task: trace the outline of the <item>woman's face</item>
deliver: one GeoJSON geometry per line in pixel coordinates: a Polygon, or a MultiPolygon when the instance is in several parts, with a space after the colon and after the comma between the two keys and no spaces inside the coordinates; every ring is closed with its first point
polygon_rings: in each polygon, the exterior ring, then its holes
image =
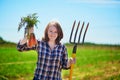
{"type": "Polygon", "coordinates": [[[58,36],[57,30],[55,26],[50,26],[48,29],[48,35],[49,41],[55,41],[58,36]]]}

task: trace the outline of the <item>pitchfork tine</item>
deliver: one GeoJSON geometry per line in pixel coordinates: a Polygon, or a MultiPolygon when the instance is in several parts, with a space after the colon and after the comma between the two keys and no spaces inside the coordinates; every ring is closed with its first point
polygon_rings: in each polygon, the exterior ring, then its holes
{"type": "Polygon", "coordinates": [[[74,39],[74,43],[76,43],[75,40],[76,42],[76,38],[79,27],[80,23],[80,20],[77,26],[74,39]]]}
{"type": "Polygon", "coordinates": [[[78,43],[80,43],[81,34],[84,26],[84,21],[83,23],[79,34],[78,43]]]}
{"type": "Polygon", "coordinates": [[[71,40],[74,28],[76,21],[75,19],[72,29],[70,36],[69,42],[72,43],[71,40]]]}
{"type": "Polygon", "coordinates": [[[83,36],[82,45],[84,42],[85,37],[89,24],[89,23],[88,23],[83,36]]]}

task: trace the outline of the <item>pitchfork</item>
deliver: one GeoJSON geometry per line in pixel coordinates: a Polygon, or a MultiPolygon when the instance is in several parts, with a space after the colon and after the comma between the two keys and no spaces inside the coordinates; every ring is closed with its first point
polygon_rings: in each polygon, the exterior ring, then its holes
{"type": "MultiPolygon", "coordinates": [[[[85,23],[83,22],[82,26],[79,32],[79,34],[77,35],[78,32],[79,26],[80,25],[80,20],[78,23],[74,36],[72,36],[74,31],[75,25],[76,24],[76,20],[74,21],[73,26],[71,32],[69,41],[71,44],[74,44],[74,47],[73,47],[72,58],[76,58],[76,50],[77,50],[77,46],[78,44],[83,44],[84,43],[85,36],[89,25],[89,23],[87,25],[84,32],[84,31],[83,38],[81,39],[82,31],[83,31],[84,25],[85,23]],[[76,38],[78,38],[78,41],[76,41],[76,38]],[[80,38],[82,41],[80,41],[80,38]],[[72,40],[74,40],[72,41],[72,40]],[[72,39],[73,38],[73,39],[72,39]]],[[[73,73],[74,64],[71,64],[71,68],[70,68],[70,76],[69,76],[69,80],[72,80],[72,73],[73,73]]]]}

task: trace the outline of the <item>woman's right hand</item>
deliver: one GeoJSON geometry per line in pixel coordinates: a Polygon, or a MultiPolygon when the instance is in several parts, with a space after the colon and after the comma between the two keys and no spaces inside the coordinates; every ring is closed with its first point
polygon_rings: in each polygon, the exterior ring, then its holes
{"type": "Polygon", "coordinates": [[[27,43],[27,36],[26,36],[21,40],[20,41],[20,45],[24,45],[23,44],[27,43]]]}

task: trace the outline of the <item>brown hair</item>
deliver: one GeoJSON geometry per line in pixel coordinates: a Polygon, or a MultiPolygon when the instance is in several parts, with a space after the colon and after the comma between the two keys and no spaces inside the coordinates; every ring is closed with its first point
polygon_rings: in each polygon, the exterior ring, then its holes
{"type": "Polygon", "coordinates": [[[42,40],[48,42],[49,41],[48,34],[48,30],[50,26],[54,26],[57,30],[58,36],[55,41],[57,45],[58,44],[59,44],[61,39],[63,38],[63,32],[61,26],[58,22],[54,21],[51,21],[51,23],[50,21],[46,27],[45,31],[44,32],[44,38],[43,36],[42,40]]]}

